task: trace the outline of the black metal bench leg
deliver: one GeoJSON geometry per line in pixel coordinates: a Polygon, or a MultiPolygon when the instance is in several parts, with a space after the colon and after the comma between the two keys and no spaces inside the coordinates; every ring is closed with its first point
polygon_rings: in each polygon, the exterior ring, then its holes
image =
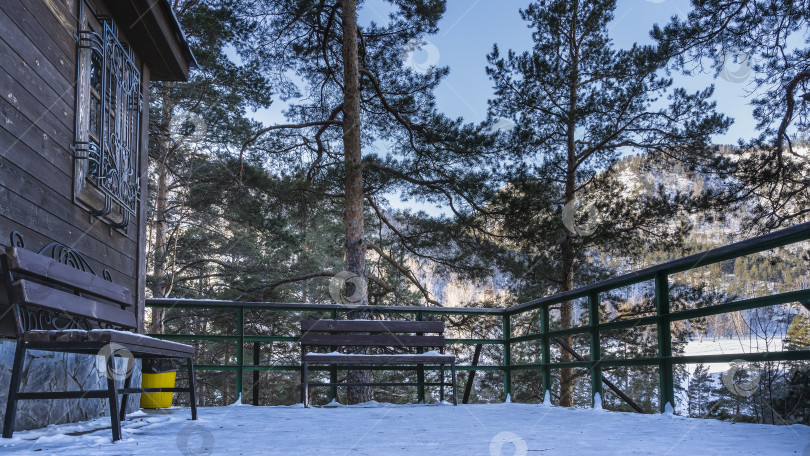
{"type": "Polygon", "coordinates": [[[7,398],[6,413],[4,417],[3,438],[11,438],[13,434],[15,418],[17,407],[17,396],[20,387],[22,370],[24,364],[25,354],[25,346],[23,341],[17,341],[16,347],[8,396],[7,398]]]}
{"type": "Polygon", "coordinates": [[[444,375],[444,364],[440,364],[440,402],[444,402],[444,382],[445,384],[444,375]]]}
{"type": "MultiPolygon", "coordinates": [[[[127,357],[127,369],[126,371],[127,375],[125,379],[124,386],[124,390],[129,389],[131,385],[132,378],[132,374],[134,367],[134,358],[127,357]]],[[[123,392],[122,396],[121,403],[119,414],[120,421],[125,421],[125,419],[128,407],[128,400],[129,394],[123,392]]]]}
{"type": "Polygon", "coordinates": [[[301,366],[301,377],[302,381],[301,386],[301,396],[304,403],[305,408],[309,406],[309,367],[305,360],[301,366]]]}
{"type": "Polygon", "coordinates": [[[300,402],[305,405],[304,398],[304,385],[305,381],[304,370],[304,365],[302,360],[302,362],[299,373],[300,375],[300,402]]]}
{"type": "Polygon", "coordinates": [[[111,355],[107,360],[108,371],[107,375],[108,395],[108,399],[110,410],[111,425],[113,438],[113,442],[121,439],[121,422],[118,407],[118,395],[117,386],[115,380],[111,377],[111,373],[115,371],[115,357],[111,355]]]}
{"type": "Polygon", "coordinates": [[[197,420],[197,413],[196,390],[196,383],[195,372],[194,368],[193,359],[189,357],[187,360],[188,375],[188,379],[190,391],[189,393],[191,410],[192,420],[197,420]]]}
{"type": "Polygon", "coordinates": [[[456,369],[455,362],[451,362],[451,372],[452,378],[451,376],[453,391],[453,405],[456,406],[457,404],[457,390],[456,373],[456,369]]]}
{"type": "Polygon", "coordinates": [[[417,391],[418,397],[418,403],[423,404],[425,403],[425,373],[424,364],[418,364],[417,371],[417,381],[418,393],[417,391]]]}

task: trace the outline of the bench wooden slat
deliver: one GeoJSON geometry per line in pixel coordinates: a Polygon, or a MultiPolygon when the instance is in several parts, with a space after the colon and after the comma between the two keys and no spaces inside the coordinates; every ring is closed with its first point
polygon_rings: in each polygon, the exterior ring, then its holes
{"type": "Polygon", "coordinates": [[[113,342],[122,344],[134,349],[152,349],[182,353],[189,355],[193,355],[195,351],[193,346],[188,345],[177,342],[160,339],[140,334],[121,331],[103,330],[95,330],[87,332],[87,340],[93,342],[102,342],[106,343],[113,342]]]}
{"type": "Polygon", "coordinates": [[[30,281],[22,279],[12,283],[12,292],[16,295],[18,303],[61,312],[74,316],[87,318],[109,323],[130,329],[135,328],[136,324],[135,314],[131,311],[121,309],[114,306],[71,294],[30,281]]]}
{"type": "Polygon", "coordinates": [[[356,320],[302,320],[301,327],[302,334],[309,332],[375,332],[398,333],[444,333],[444,323],[440,321],[430,321],[356,320]]]}
{"type": "Polygon", "coordinates": [[[389,386],[417,386],[422,387],[432,385],[440,386],[440,400],[444,400],[444,386],[453,386],[453,403],[457,405],[456,394],[456,375],[455,356],[443,353],[445,346],[444,323],[440,321],[427,322],[402,320],[305,320],[301,321],[302,377],[301,400],[306,408],[309,402],[309,381],[308,368],[309,364],[332,365],[332,376],[336,366],[361,369],[366,365],[441,365],[440,383],[429,383],[424,381],[424,376],[420,375],[417,383],[402,382],[362,383],[344,383],[338,382],[318,383],[314,386],[389,386]],[[333,352],[337,347],[386,347],[399,348],[400,353],[380,355],[364,353],[307,353],[307,347],[332,347],[333,352]],[[434,351],[426,353],[407,353],[411,348],[421,352],[424,347],[439,348],[441,353],[434,351]],[[444,368],[448,364],[451,371],[451,380],[449,384],[444,382],[444,368]]]}
{"type": "Polygon", "coordinates": [[[27,331],[23,336],[23,340],[27,342],[45,343],[48,342],[82,342],[86,341],[86,335],[87,331],[81,330],[35,330],[31,331],[27,331]]]}
{"type": "Polygon", "coordinates": [[[456,358],[452,355],[434,355],[430,354],[400,355],[336,355],[308,353],[302,358],[310,363],[321,364],[412,364],[435,364],[442,363],[446,364],[451,362],[456,358]]]}
{"type": "Polygon", "coordinates": [[[140,334],[122,331],[108,330],[87,330],[41,330],[27,331],[22,338],[27,342],[46,345],[50,342],[52,347],[58,348],[61,342],[87,342],[100,344],[115,343],[121,344],[132,351],[141,351],[145,349],[167,351],[179,357],[189,357],[195,353],[194,347],[177,342],[160,339],[140,334]]]}
{"type": "Polygon", "coordinates": [[[6,247],[6,255],[9,269],[14,272],[18,272],[81,291],[82,292],[103,298],[124,306],[133,306],[133,300],[131,292],[125,287],[107,281],[102,278],[55,261],[49,258],[24,249],[13,247],[6,247]]]}
{"type": "MultiPolygon", "coordinates": [[[[309,387],[326,386],[419,386],[421,384],[416,382],[372,382],[366,383],[344,382],[335,383],[323,382],[311,382],[307,384],[309,387]]],[[[429,382],[421,383],[422,386],[452,386],[452,383],[429,382]]]]}
{"type": "Polygon", "coordinates": [[[376,346],[399,347],[443,347],[446,342],[443,336],[374,335],[352,334],[316,334],[310,333],[301,336],[301,344],[305,346],[311,345],[330,346],[376,346]]]}

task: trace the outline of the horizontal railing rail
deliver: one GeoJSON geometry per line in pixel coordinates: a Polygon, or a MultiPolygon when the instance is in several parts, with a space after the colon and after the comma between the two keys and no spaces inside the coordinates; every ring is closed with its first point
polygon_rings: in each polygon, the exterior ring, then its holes
{"type": "MultiPolygon", "coordinates": [[[[504,308],[430,307],[406,306],[350,306],[335,304],[246,302],[185,299],[147,299],[147,306],[151,308],[198,309],[236,312],[236,334],[153,334],[153,336],[175,341],[204,341],[236,343],[242,349],[237,349],[234,364],[212,365],[198,363],[195,367],[202,371],[217,371],[234,372],[236,376],[236,391],[244,392],[244,373],[249,372],[271,371],[276,372],[296,372],[301,369],[301,365],[263,365],[248,362],[244,355],[245,343],[278,342],[299,342],[301,336],[258,335],[245,333],[245,312],[251,311],[290,312],[323,312],[331,319],[347,313],[370,312],[398,316],[409,315],[419,321],[429,315],[459,315],[503,318],[504,308]]],[[[346,364],[334,366],[309,366],[312,371],[332,371],[357,368],[365,370],[417,371],[420,375],[426,371],[439,370],[439,366],[375,366],[346,364]]],[[[478,345],[505,345],[505,339],[455,338],[445,338],[445,344],[478,345]]],[[[503,371],[503,365],[456,365],[458,371],[503,371]]],[[[420,401],[424,401],[425,391],[420,387],[418,393],[420,401]]],[[[330,390],[330,400],[335,397],[336,392],[334,388],[330,390]]]]}
{"type": "Polygon", "coordinates": [[[510,307],[504,310],[510,315],[543,306],[586,297],[591,293],[608,291],[655,279],[659,275],[669,275],[760,252],[801,242],[810,239],[810,222],[788,228],[684,257],[632,272],[572,290],[533,300],[510,307]]]}
{"type": "MultiPolygon", "coordinates": [[[[752,362],[810,360],[810,350],[802,350],[686,356],[673,356],[671,328],[673,322],[796,302],[804,303],[810,310],[810,289],[790,291],[715,305],[672,312],[670,308],[670,276],[697,268],[810,240],[810,222],[660,264],[568,291],[505,308],[434,307],[408,306],[348,306],[337,304],[241,302],[183,299],[147,299],[147,306],[153,308],[228,310],[237,312],[237,334],[155,334],[155,336],[173,340],[233,342],[242,348],[236,351],[235,364],[223,365],[199,365],[198,369],[236,372],[236,391],[243,391],[243,376],[245,372],[270,371],[298,371],[300,365],[261,365],[257,362],[246,363],[244,352],[246,343],[277,342],[297,342],[299,336],[261,335],[245,334],[244,317],[246,311],[307,312],[322,312],[332,319],[346,313],[368,311],[382,314],[411,315],[418,320],[428,315],[497,317],[501,319],[502,336],[498,338],[448,338],[447,344],[476,345],[499,345],[503,348],[501,365],[458,365],[460,371],[498,371],[502,373],[504,398],[512,394],[512,371],[538,370],[542,372],[542,391],[551,391],[552,370],[570,368],[590,369],[592,396],[602,397],[603,369],[611,367],[659,366],[659,404],[661,412],[675,403],[674,366],[678,364],[709,363],[724,363],[736,360],[752,362]],[[653,280],[655,300],[655,315],[601,323],[600,299],[602,293],[653,280]],[[604,332],[655,325],[657,334],[657,354],[653,357],[618,359],[602,356],[601,339],[604,332]],[[550,306],[587,298],[587,325],[551,330],[550,306]],[[575,361],[551,362],[551,346],[558,337],[588,335],[590,352],[589,359],[575,361]],[[540,332],[512,336],[512,318],[531,311],[540,311],[540,332]],[[512,346],[517,343],[540,341],[540,362],[515,364],[512,359],[512,346]]],[[[418,367],[362,366],[363,370],[416,370],[418,367]]],[[[424,401],[424,391],[420,389],[418,398],[424,401]]],[[[318,370],[328,370],[329,366],[317,366],[318,370]]],[[[339,368],[361,367],[346,365],[339,368]]],[[[330,394],[334,398],[334,388],[330,394]]]]}

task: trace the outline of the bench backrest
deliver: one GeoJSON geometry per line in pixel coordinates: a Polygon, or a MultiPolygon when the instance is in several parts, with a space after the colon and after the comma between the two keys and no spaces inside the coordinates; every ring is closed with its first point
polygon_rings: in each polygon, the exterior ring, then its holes
{"type": "Polygon", "coordinates": [[[444,323],[440,321],[402,321],[380,320],[302,320],[301,325],[301,347],[318,346],[356,346],[379,347],[430,347],[443,348],[445,344],[444,333],[444,323]]]}
{"type": "MultiPolygon", "coordinates": [[[[60,329],[76,329],[78,323],[114,327],[130,330],[137,326],[135,313],[127,308],[133,306],[133,297],[128,289],[86,272],[74,268],[33,252],[17,247],[7,247],[2,258],[4,280],[11,304],[15,306],[17,313],[45,311],[59,315],[65,322],[60,329]]],[[[22,327],[18,328],[19,333],[28,329],[51,329],[49,328],[35,328],[33,323],[28,328],[22,327]]],[[[24,322],[31,319],[25,315],[18,315],[18,322],[24,322]]]]}

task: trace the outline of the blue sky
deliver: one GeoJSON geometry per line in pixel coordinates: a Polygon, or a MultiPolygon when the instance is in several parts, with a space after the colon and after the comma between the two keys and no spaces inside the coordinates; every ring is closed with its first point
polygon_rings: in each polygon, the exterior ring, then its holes
{"type": "MultiPolygon", "coordinates": [[[[520,51],[531,48],[531,32],[517,11],[530,3],[525,0],[448,0],[446,13],[440,23],[438,33],[427,38],[428,46],[413,53],[413,63],[417,65],[433,64],[450,67],[450,74],[442,83],[436,93],[439,110],[451,117],[463,117],[466,122],[479,122],[485,119],[488,99],[492,97],[492,85],[485,72],[486,56],[496,42],[503,53],[509,49],[520,51]]],[[[749,68],[729,58],[726,77],[715,78],[713,73],[685,76],[678,73],[673,74],[675,85],[693,91],[702,89],[711,84],[715,85],[715,97],[719,111],[736,120],[726,134],[715,138],[716,143],[736,143],[739,138],[749,139],[754,136],[755,126],[747,91],[751,76],[749,68]]],[[[684,17],[690,8],[689,0],[619,0],[617,10],[610,31],[616,48],[626,48],[635,43],[646,44],[652,42],[648,33],[654,24],[665,24],[673,14],[684,17]]],[[[359,22],[386,21],[386,16],[391,7],[386,0],[368,0],[362,5],[359,22]]],[[[286,104],[277,99],[272,108],[256,113],[255,118],[269,124],[284,123],[282,112],[286,104]]]]}
{"type": "MultiPolygon", "coordinates": [[[[531,46],[531,32],[518,14],[519,9],[528,5],[529,1],[463,0],[449,0],[447,11],[439,26],[439,33],[427,39],[438,52],[438,66],[449,66],[450,73],[436,93],[439,110],[452,117],[462,116],[466,121],[477,122],[485,119],[488,99],[492,97],[492,85],[485,72],[486,56],[496,42],[503,53],[508,49],[519,51],[528,50],[531,46]]],[[[716,78],[710,73],[693,76],[673,75],[676,85],[694,92],[714,83],[718,110],[735,119],[735,123],[726,135],[715,138],[716,143],[736,143],[738,138],[751,136],[755,125],[746,96],[748,68],[729,60],[727,79],[716,78]]],[[[684,17],[690,8],[689,0],[620,0],[610,31],[616,48],[628,48],[634,43],[644,44],[653,43],[648,34],[654,23],[665,24],[673,14],[684,17]]],[[[385,2],[380,0],[366,2],[362,14],[367,17],[385,16],[385,2]]],[[[419,50],[413,57],[415,64],[425,63],[428,58],[435,60],[435,50],[433,56],[419,50]]]]}
{"type": "MultiPolygon", "coordinates": [[[[531,32],[517,11],[528,5],[529,0],[448,0],[446,13],[440,23],[438,34],[427,37],[427,45],[411,54],[412,64],[418,67],[432,65],[450,67],[450,74],[443,81],[436,92],[438,110],[451,117],[461,117],[467,122],[477,123],[485,119],[488,99],[493,95],[492,85],[485,72],[486,56],[496,42],[503,54],[508,50],[523,51],[532,48],[531,32]]],[[[713,72],[687,76],[673,72],[674,87],[683,87],[692,92],[714,84],[718,111],[734,119],[734,123],[726,134],[713,138],[716,144],[729,144],[755,136],[755,123],[749,103],[748,93],[751,71],[747,66],[729,59],[724,76],[715,78],[713,72]]],[[[648,33],[654,24],[666,24],[673,15],[685,17],[690,8],[689,0],[619,0],[614,20],[609,27],[615,48],[628,48],[634,43],[645,44],[653,43],[648,33]]],[[[366,0],[359,11],[361,25],[371,21],[386,22],[391,6],[386,0],[366,0]]],[[[282,114],[285,104],[278,99],[270,109],[255,114],[257,119],[268,124],[284,123],[282,114]]],[[[443,209],[411,201],[406,203],[399,201],[396,195],[390,195],[392,207],[422,210],[435,215],[443,209]]]]}

